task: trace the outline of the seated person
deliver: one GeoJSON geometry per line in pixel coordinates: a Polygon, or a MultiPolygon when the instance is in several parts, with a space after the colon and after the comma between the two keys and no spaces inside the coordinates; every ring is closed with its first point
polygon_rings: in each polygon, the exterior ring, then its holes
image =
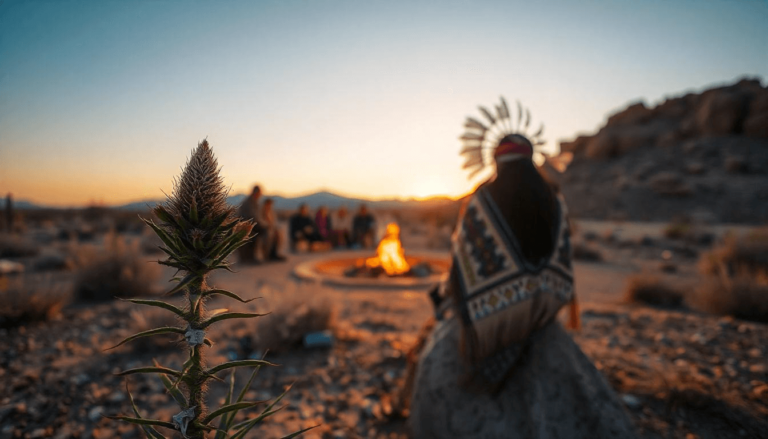
{"type": "Polygon", "coordinates": [[[278,254],[278,249],[282,242],[282,237],[277,227],[277,220],[274,208],[274,201],[271,197],[264,201],[262,209],[261,222],[264,232],[261,241],[263,255],[265,260],[282,261],[286,258],[278,254]]]}
{"type": "Polygon", "coordinates": [[[361,204],[359,212],[355,216],[353,220],[352,241],[355,246],[366,248],[373,248],[375,244],[374,228],[375,226],[375,218],[369,213],[366,204],[361,204]]]}
{"type": "Polygon", "coordinates": [[[350,244],[352,219],[345,206],[341,206],[332,217],[332,244],[336,247],[348,247],[350,244]]]}
{"type": "Polygon", "coordinates": [[[290,217],[289,222],[289,230],[290,234],[289,243],[291,251],[296,252],[298,244],[310,246],[313,243],[321,241],[321,237],[316,229],[315,223],[309,215],[309,207],[304,203],[300,205],[298,212],[290,217]]]}
{"type": "Polygon", "coordinates": [[[332,223],[327,207],[321,206],[318,210],[315,219],[315,223],[318,234],[320,235],[323,241],[330,241],[331,237],[332,223]]]}
{"type": "Polygon", "coordinates": [[[239,257],[239,262],[244,263],[260,263],[257,253],[257,248],[262,239],[265,232],[260,215],[259,204],[259,200],[262,194],[260,186],[256,185],[249,196],[245,198],[239,208],[238,213],[244,220],[250,220],[254,223],[253,232],[254,237],[238,249],[239,257]]]}

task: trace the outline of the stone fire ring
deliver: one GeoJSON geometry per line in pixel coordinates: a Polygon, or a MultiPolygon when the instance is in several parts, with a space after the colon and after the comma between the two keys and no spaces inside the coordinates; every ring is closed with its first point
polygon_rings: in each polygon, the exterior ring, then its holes
{"type": "Polygon", "coordinates": [[[357,250],[326,253],[319,257],[298,264],[293,270],[293,275],[302,280],[320,283],[324,285],[340,287],[384,288],[403,289],[416,289],[432,287],[447,279],[450,266],[450,254],[446,252],[410,252],[406,250],[406,260],[412,265],[421,262],[428,262],[436,272],[426,277],[390,277],[383,275],[375,278],[365,277],[346,277],[343,272],[350,267],[355,265],[359,260],[374,256],[376,250],[357,250]]]}

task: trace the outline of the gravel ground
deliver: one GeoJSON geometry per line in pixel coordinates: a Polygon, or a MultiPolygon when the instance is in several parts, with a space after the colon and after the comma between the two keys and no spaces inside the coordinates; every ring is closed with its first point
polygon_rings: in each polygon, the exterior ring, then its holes
{"type": "MultiPolygon", "coordinates": [[[[573,336],[624,400],[642,437],[717,438],[768,437],[768,372],[766,366],[768,326],[689,312],[619,304],[620,291],[590,295],[589,291],[600,286],[605,275],[615,290],[627,273],[603,264],[578,264],[579,291],[583,291],[583,329],[573,336]]],[[[290,405],[264,423],[257,436],[276,437],[314,424],[320,426],[303,436],[309,438],[406,437],[405,421],[396,408],[396,393],[404,378],[407,352],[417,341],[420,329],[431,313],[431,306],[422,291],[339,290],[305,285],[294,288],[288,274],[292,265],[306,257],[292,257],[289,263],[243,268],[239,273],[216,276],[213,282],[247,297],[269,296],[267,302],[255,301],[252,309],[269,309],[283,289],[292,288],[295,294],[324,295],[335,305],[334,343],[331,348],[308,349],[297,347],[268,354],[267,359],[282,366],[262,369],[247,397],[258,400],[274,398],[293,385],[285,400],[290,405]]],[[[12,330],[0,330],[0,438],[137,438],[143,436],[135,428],[101,417],[105,414],[130,413],[123,380],[113,373],[157,360],[163,365],[180,367],[183,349],[169,340],[103,351],[136,329],[131,313],[139,305],[117,302],[68,308],[56,320],[12,330]]],[[[236,321],[212,331],[211,365],[232,358],[246,358],[263,354],[248,340],[254,333],[253,323],[236,321]]],[[[167,420],[178,411],[156,377],[132,376],[128,384],[143,414],[167,420]]],[[[210,405],[217,406],[225,395],[225,384],[211,384],[210,405]]],[[[247,379],[248,370],[237,373],[239,384],[247,379]]],[[[222,301],[210,305],[244,309],[222,301]]]]}

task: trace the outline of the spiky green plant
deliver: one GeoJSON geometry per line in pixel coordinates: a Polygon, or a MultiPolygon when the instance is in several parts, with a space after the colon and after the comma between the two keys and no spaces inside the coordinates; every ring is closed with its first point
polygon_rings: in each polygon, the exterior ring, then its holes
{"type": "MultiPolygon", "coordinates": [[[[237,424],[233,424],[238,411],[264,403],[243,400],[260,366],[272,364],[263,360],[246,360],[232,361],[212,367],[206,367],[205,350],[213,344],[205,335],[213,324],[226,320],[258,317],[264,314],[233,312],[227,312],[211,315],[206,311],[206,301],[214,295],[224,296],[243,303],[249,302],[233,292],[210,288],[206,281],[210,272],[220,269],[231,270],[226,259],[228,255],[251,239],[252,223],[236,217],[234,209],[226,204],[227,192],[220,175],[217,162],[207,141],[203,141],[195,149],[165,203],[153,209],[160,224],[144,219],[165,244],[159,248],[169,256],[158,263],[177,269],[176,284],[166,295],[183,293],[185,299],[182,307],[160,300],[127,299],[133,303],[161,308],[175,314],[185,323],[184,327],[163,327],[140,332],[121,341],[116,347],[141,337],[172,333],[184,335],[190,355],[179,371],[157,364],[123,371],[118,375],[125,376],[140,373],[158,374],[167,390],[180,406],[182,410],[169,421],[146,419],[141,416],[128,390],[135,417],[115,415],[111,418],[140,425],[150,439],[164,438],[155,427],[162,427],[179,430],[184,437],[190,439],[203,439],[207,432],[216,431],[215,439],[233,438],[240,439],[257,424],[283,407],[276,407],[285,394],[281,395],[259,414],[237,424]],[[205,395],[208,381],[212,379],[221,380],[215,374],[231,368],[228,394],[222,407],[209,412],[205,404],[205,395]],[[249,380],[234,401],[234,370],[240,367],[254,367],[249,380]],[[216,419],[220,418],[217,426],[212,425],[216,419]]],[[[287,436],[294,437],[306,430],[287,436]]]]}

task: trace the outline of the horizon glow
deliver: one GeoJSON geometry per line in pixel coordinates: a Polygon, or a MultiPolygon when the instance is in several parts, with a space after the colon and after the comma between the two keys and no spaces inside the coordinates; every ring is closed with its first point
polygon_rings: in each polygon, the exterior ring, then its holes
{"type": "Polygon", "coordinates": [[[456,197],[471,191],[478,181],[468,181],[461,167],[459,136],[465,116],[478,116],[477,105],[492,106],[501,94],[530,108],[534,125],[545,122],[546,151],[556,152],[560,141],[596,131],[610,114],[639,99],[652,106],[669,97],[732,82],[744,76],[768,78],[768,3],[759,1],[618,2],[614,1],[552,2],[401,2],[333,0],[314,2],[292,0],[255,2],[238,1],[34,2],[7,1],[0,4],[0,194],[47,205],[123,204],[139,200],[162,198],[197,142],[208,137],[233,194],[249,192],[252,184],[260,184],[266,194],[298,195],[323,190],[364,199],[456,197]]]}

